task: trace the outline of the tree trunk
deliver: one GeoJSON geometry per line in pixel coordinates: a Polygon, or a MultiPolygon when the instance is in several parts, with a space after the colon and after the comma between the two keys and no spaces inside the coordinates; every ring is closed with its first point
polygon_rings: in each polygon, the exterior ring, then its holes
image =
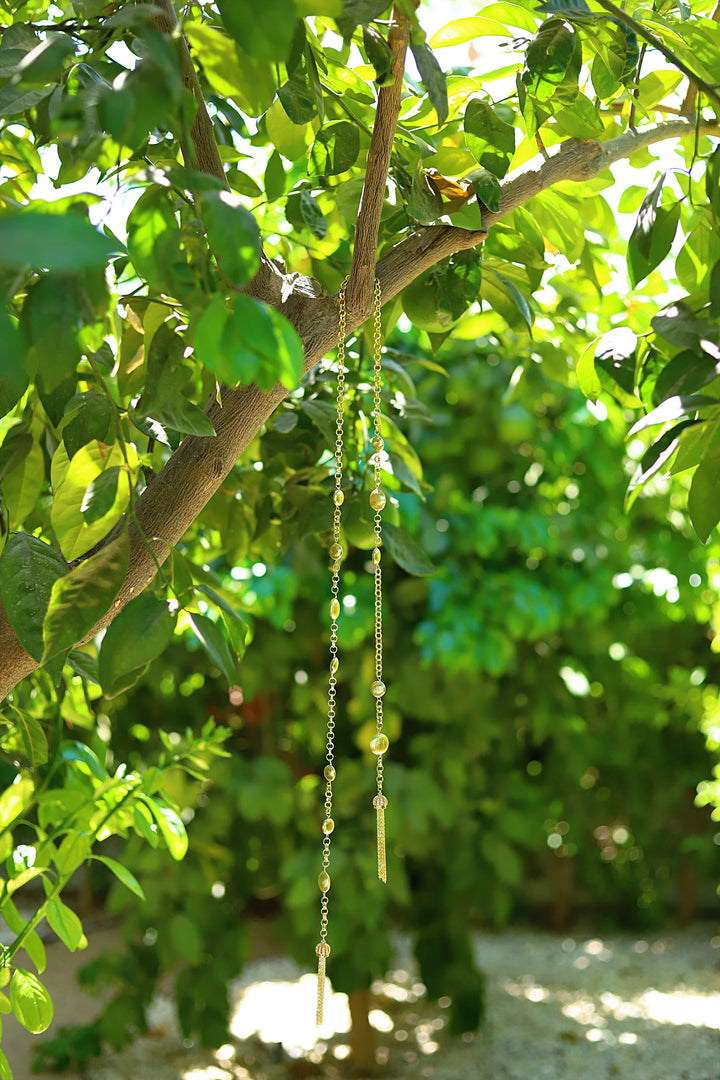
{"type": "Polygon", "coordinates": [[[371,1026],[369,1020],[369,1013],[370,995],[367,989],[353,991],[349,996],[349,1005],[351,1017],[351,1030],[350,1034],[351,1052],[351,1063],[352,1073],[357,1076],[366,1076],[376,1072],[377,1068],[375,1052],[376,1048],[376,1040],[375,1031],[371,1026]]]}

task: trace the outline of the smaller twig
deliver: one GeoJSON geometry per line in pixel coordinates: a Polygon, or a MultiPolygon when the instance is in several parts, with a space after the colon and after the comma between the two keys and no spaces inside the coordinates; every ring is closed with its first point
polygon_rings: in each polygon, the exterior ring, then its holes
{"type": "Polygon", "coordinates": [[[394,79],[393,85],[379,89],[375,121],[373,128],[355,237],[355,242],[347,292],[348,311],[358,313],[361,322],[371,310],[380,222],[393,144],[400,108],[405,56],[409,42],[409,27],[406,19],[394,8],[394,22],[389,33],[389,44],[395,56],[392,68],[394,79]]]}

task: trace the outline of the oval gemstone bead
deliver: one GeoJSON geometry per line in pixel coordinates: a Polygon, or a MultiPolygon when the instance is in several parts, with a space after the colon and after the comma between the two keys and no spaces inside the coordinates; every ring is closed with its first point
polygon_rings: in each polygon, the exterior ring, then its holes
{"type": "Polygon", "coordinates": [[[370,748],[373,754],[379,756],[385,753],[388,749],[389,745],[389,741],[386,735],[381,733],[375,736],[370,743],[370,748]]]}
{"type": "Polygon", "coordinates": [[[380,698],[384,695],[386,691],[386,687],[384,683],[380,680],[376,680],[371,684],[370,688],[371,692],[376,698],[380,698]]]}
{"type": "Polygon", "coordinates": [[[371,508],[376,511],[380,511],[386,506],[386,495],[378,488],[372,490],[369,500],[371,508]]]}
{"type": "Polygon", "coordinates": [[[340,490],[336,490],[333,496],[334,505],[338,507],[342,505],[344,501],[344,493],[340,490]]]}
{"type": "Polygon", "coordinates": [[[336,674],[339,668],[339,661],[337,657],[334,657],[330,663],[330,674],[336,674]]]}
{"type": "Polygon", "coordinates": [[[329,874],[323,870],[318,877],[318,884],[320,889],[322,893],[328,893],[331,883],[329,874]]]}
{"type": "Polygon", "coordinates": [[[376,547],[372,553],[372,560],[377,566],[381,560],[381,549],[376,547]]]}
{"type": "Polygon", "coordinates": [[[341,610],[339,601],[337,599],[333,599],[329,605],[329,613],[332,619],[336,619],[339,615],[341,610]]]}
{"type": "Polygon", "coordinates": [[[334,830],[335,824],[333,818],[326,818],[322,824],[322,831],[324,835],[330,835],[334,830]]]}
{"type": "Polygon", "coordinates": [[[336,560],[340,559],[343,553],[342,545],[335,543],[330,547],[329,552],[331,559],[336,560]]]}
{"type": "Polygon", "coordinates": [[[324,769],[324,775],[325,779],[329,781],[333,781],[336,776],[336,772],[335,768],[331,765],[326,765],[324,769]]]}
{"type": "Polygon", "coordinates": [[[375,452],[380,452],[384,447],[384,443],[383,439],[379,436],[374,436],[371,443],[373,448],[375,452]]]}

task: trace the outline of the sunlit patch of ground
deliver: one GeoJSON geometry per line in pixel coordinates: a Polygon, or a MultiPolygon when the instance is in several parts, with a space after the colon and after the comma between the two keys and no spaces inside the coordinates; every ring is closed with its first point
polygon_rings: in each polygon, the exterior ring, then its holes
{"type": "MultiPolygon", "coordinates": [[[[374,986],[370,1020],[377,1033],[379,1070],[402,1080],[581,1080],[720,1080],[720,940],[714,927],[702,926],[646,941],[625,936],[563,938],[527,930],[477,934],[476,956],[487,977],[488,1020],[481,1032],[450,1041],[446,1033],[450,999],[429,1002],[409,960],[407,943],[399,939],[395,970],[374,986]]],[[[349,1009],[345,995],[328,993],[325,1026],[315,1029],[315,976],[299,971],[289,960],[277,957],[251,964],[234,986],[233,1040],[210,1055],[183,1044],[172,1025],[170,1002],[158,1002],[154,1013],[155,1033],[121,1055],[111,1055],[88,1072],[89,1080],[302,1080],[315,1076],[338,1077],[345,1075],[349,1050],[349,1009]]]]}

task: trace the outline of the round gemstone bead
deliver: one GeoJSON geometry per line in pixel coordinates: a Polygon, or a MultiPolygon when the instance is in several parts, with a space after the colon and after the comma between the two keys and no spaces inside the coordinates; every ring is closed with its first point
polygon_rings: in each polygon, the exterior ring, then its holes
{"type": "Polygon", "coordinates": [[[330,835],[334,830],[335,824],[333,818],[326,818],[322,824],[322,831],[325,836],[330,835]]]}
{"type": "Polygon", "coordinates": [[[329,613],[332,619],[337,619],[340,614],[340,609],[341,611],[339,600],[335,598],[330,602],[329,607],[329,613]]]}
{"type": "Polygon", "coordinates": [[[376,511],[380,511],[386,506],[386,495],[378,488],[372,490],[369,500],[371,508],[376,511]]]}
{"type": "Polygon", "coordinates": [[[374,564],[378,565],[381,560],[381,552],[380,548],[376,547],[372,553],[372,560],[374,564]]]}
{"type": "Polygon", "coordinates": [[[331,882],[329,874],[323,870],[318,877],[318,884],[320,889],[322,893],[326,893],[329,891],[331,882]]]}
{"type": "Polygon", "coordinates": [[[330,955],[331,949],[330,945],[325,941],[319,943],[316,947],[316,954],[318,957],[322,957],[326,959],[330,955]]]}
{"type": "Polygon", "coordinates": [[[330,674],[336,674],[339,668],[339,661],[337,657],[333,657],[330,663],[330,674]]]}
{"type": "Polygon", "coordinates": [[[329,548],[329,554],[332,560],[337,560],[341,558],[343,553],[342,545],[335,543],[329,548]]]}
{"type": "Polygon", "coordinates": [[[387,798],[382,794],[377,794],[373,800],[373,804],[374,808],[379,809],[383,809],[387,808],[388,804],[387,798]]]}
{"type": "Polygon", "coordinates": [[[325,779],[329,781],[333,781],[336,776],[336,772],[335,768],[331,765],[326,765],[324,769],[324,775],[325,779]]]}
{"type": "Polygon", "coordinates": [[[370,741],[370,748],[373,754],[380,756],[384,754],[388,750],[389,744],[389,740],[385,734],[378,734],[370,741]]]}
{"type": "Polygon", "coordinates": [[[374,436],[371,443],[373,448],[375,452],[379,452],[383,450],[384,444],[384,440],[379,436],[374,436]]]}
{"type": "Polygon", "coordinates": [[[372,683],[370,688],[371,692],[376,698],[380,698],[384,695],[386,691],[386,686],[381,680],[377,680],[372,683]]]}
{"type": "Polygon", "coordinates": [[[340,490],[336,490],[333,496],[333,499],[335,506],[339,507],[343,504],[344,500],[344,493],[340,490]]]}

